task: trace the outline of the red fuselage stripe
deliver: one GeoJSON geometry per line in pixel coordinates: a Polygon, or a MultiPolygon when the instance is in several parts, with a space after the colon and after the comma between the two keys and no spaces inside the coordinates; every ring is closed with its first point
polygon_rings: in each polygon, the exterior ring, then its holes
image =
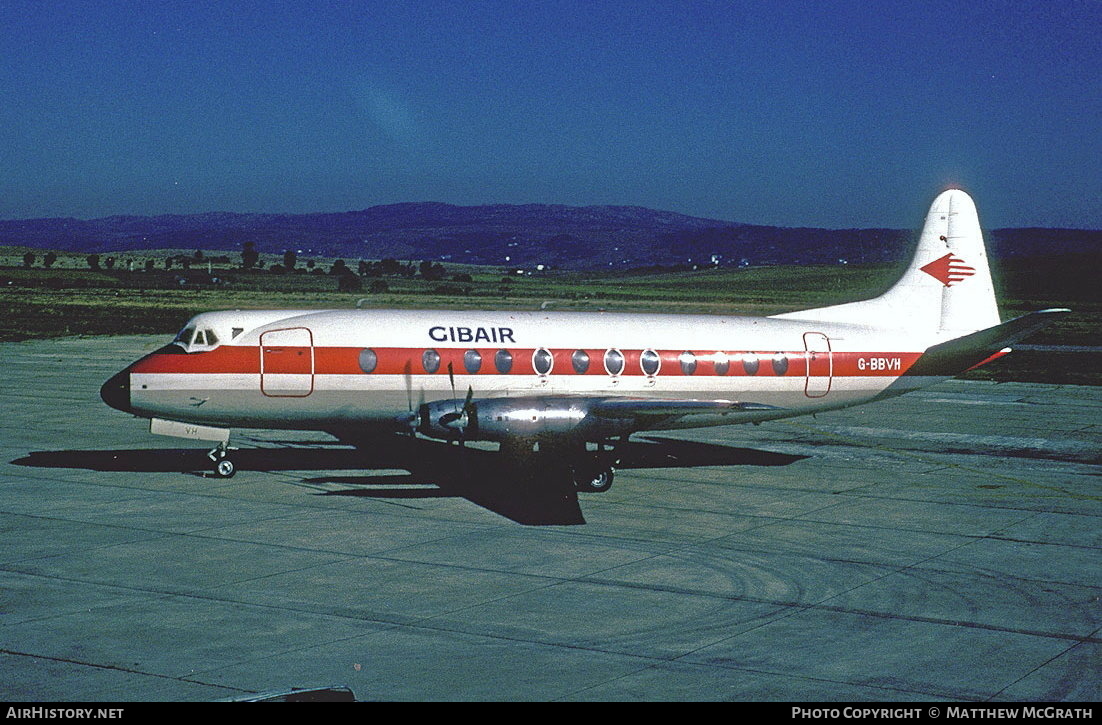
{"type": "MultiPolygon", "coordinates": [[[[314,375],[365,375],[360,366],[362,348],[270,346],[259,347],[223,346],[210,351],[185,354],[152,353],[130,367],[131,373],[185,374],[256,374],[265,373],[299,372],[309,373],[312,367],[314,375]]],[[[807,376],[808,353],[802,350],[793,352],[741,351],[722,351],[728,360],[726,374],[714,362],[715,351],[693,351],[696,363],[693,376],[807,376]],[[758,362],[757,369],[751,373],[743,363],[744,355],[754,355],[758,362]],[[774,356],[783,356],[786,364],[774,364],[774,356]]],[[[867,377],[898,376],[906,372],[922,354],[913,352],[818,352],[812,368],[815,375],[842,377],[867,377]]],[[[434,374],[447,375],[449,363],[456,375],[484,374],[537,375],[534,363],[535,349],[506,348],[512,357],[512,368],[506,373],[499,372],[495,365],[495,356],[501,348],[432,348],[441,358],[434,374]],[[481,356],[481,366],[474,372],[467,370],[464,354],[476,350],[481,356]]],[[[426,348],[371,348],[375,354],[375,366],[370,375],[429,375],[422,363],[426,348]]],[[[588,367],[584,373],[578,373],[573,364],[574,349],[552,349],[553,365],[550,374],[558,376],[589,375],[608,376],[604,363],[606,349],[587,349],[588,367]]],[[[681,360],[684,350],[657,350],[661,362],[657,377],[686,375],[681,360]]],[[[640,363],[644,350],[621,350],[624,360],[622,376],[646,376],[640,363]]]]}

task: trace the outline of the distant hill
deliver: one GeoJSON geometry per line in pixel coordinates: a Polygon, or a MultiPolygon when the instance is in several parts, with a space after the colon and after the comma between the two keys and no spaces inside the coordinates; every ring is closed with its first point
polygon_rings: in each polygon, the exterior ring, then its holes
{"type": "MultiPolygon", "coordinates": [[[[696,264],[746,265],[885,262],[903,259],[909,254],[914,237],[911,230],[881,229],[837,230],[750,225],[627,206],[502,205],[458,206],[440,203],[401,203],[341,213],[291,214],[210,213],[189,215],[115,216],[91,220],[64,218],[0,221],[0,243],[87,253],[169,248],[240,251],[246,242],[253,242],[261,252],[278,253],[291,248],[306,256],[340,257],[353,260],[390,258],[523,267],[540,264],[571,269],[618,268],[696,264]]],[[[999,229],[988,232],[989,251],[996,257],[1102,252],[1102,231],[1055,229],[999,229]]]]}

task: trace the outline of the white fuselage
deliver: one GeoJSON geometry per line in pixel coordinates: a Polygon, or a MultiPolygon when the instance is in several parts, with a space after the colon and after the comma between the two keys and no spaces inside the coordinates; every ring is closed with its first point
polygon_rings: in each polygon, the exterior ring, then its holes
{"type": "Polygon", "coordinates": [[[240,313],[266,322],[246,331],[230,312],[201,314],[188,327],[217,330],[218,345],[179,346],[179,353],[157,352],[137,362],[130,368],[130,406],[137,415],[219,426],[321,429],[349,426],[401,427],[404,419],[422,403],[463,397],[469,388],[476,398],[566,396],[749,401],[777,408],[734,420],[712,420],[713,416],[671,417],[662,427],[698,426],[782,417],[863,403],[889,390],[901,393],[930,381],[900,378],[932,341],[904,331],[878,330],[851,324],[740,317],[571,312],[340,310],[290,313],[240,313]],[[242,331],[230,339],[233,326],[242,331]]]}

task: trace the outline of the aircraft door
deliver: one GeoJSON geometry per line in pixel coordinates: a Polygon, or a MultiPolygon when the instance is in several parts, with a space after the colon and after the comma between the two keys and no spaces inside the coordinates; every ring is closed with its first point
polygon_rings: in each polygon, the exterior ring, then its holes
{"type": "Polygon", "coordinates": [[[314,382],[314,353],[312,333],[308,328],[298,327],[267,331],[260,336],[260,350],[261,390],[264,395],[272,397],[307,397],[313,392],[314,382]]]}
{"type": "Polygon", "coordinates": [[[824,334],[816,332],[807,332],[803,334],[807,362],[805,388],[805,395],[810,398],[818,398],[825,397],[830,391],[833,373],[833,356],[829,338],[824,334]]]}

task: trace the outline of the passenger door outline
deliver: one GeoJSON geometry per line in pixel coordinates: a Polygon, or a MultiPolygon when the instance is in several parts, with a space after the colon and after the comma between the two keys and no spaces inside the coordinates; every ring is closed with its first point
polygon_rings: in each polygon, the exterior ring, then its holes
{"type": "Polygon", "coordinates": [[[806,354],[805,396],[811,398],[823,398],[830,392],[833,375],[833,354],[829,338],[825,334],[818,332],[805,332],[803,336],[806,354]]]}
{"type": "Polygon", "coordinates": [[[306,397],[313,393],[314,387],[315,363],[313,340],[311,330],[304,327],[294,327],[266,331],[260,335],[260,390],[267,397],[306,397]]]}

